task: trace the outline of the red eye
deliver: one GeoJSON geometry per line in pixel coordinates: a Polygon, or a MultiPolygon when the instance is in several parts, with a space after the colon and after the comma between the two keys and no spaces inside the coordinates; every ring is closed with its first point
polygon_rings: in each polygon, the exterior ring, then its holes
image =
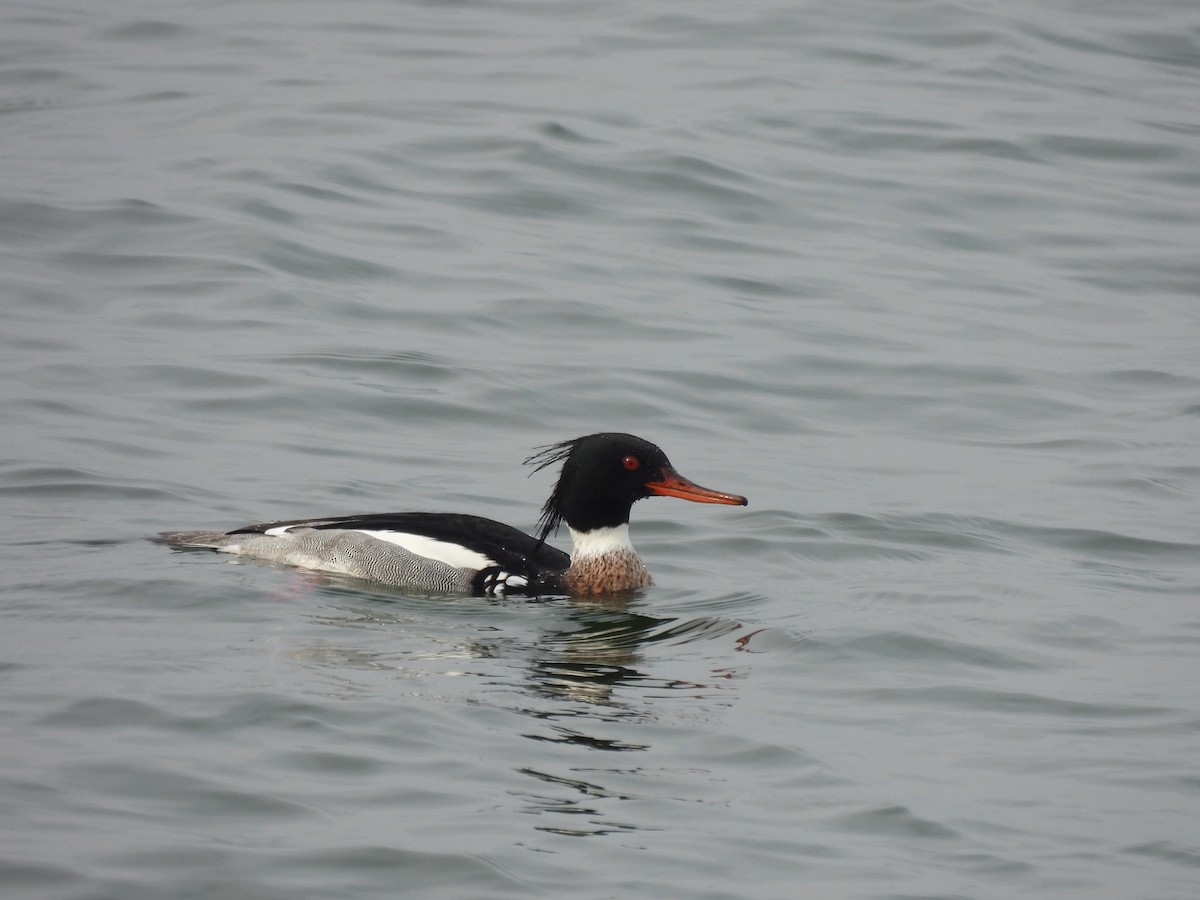
{"type": "Polygon", "coordinates": [[[632,471],[637,470],[640,466],[640,461],[635,455],[627,455],[622,459],[622,464],[626,470],[632,471]]]}

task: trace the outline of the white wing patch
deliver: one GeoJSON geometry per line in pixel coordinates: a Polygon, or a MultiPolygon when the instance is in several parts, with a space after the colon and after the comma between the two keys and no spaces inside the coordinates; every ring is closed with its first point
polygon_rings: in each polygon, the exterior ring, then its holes
{"type": "Polygon", "coordinates": [[[451,542],[441,541],[422,535],[395,531],[356,529],[350,529],[378,540],[395,544],[416,555],[441,562],[455,568],[478,570],[498,564],[481,553],[451,542]]]}
{"type": "Polygon", "coordinates": [[[493,571],[486,573],[481,585],[484,596],[505,596],[509,589],[527,588],[528,582],[526,576],[512,574],[495,567],[493,571]]]}

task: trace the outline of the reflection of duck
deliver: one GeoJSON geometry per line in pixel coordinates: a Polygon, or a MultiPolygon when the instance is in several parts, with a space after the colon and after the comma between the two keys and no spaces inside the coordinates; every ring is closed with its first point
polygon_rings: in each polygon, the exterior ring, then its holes
{"type": "Polygon", "coordinates": [[[746,497],[702,488],[676,472],[660,447],[629,434],[599,433],[545,447],[525,461],[537,470],[562,461],[558,482],[542,510],[537,538],[501,523],[472,515],[433,513],[393,513],[272,522],[226,532],[167,532],[157,539],[178,548],[204,548],[316,570],[339,573],[404,587],[490,595],[510,593],[591,596],[624,591],[652,584],[651,577],[629,542],[628,525],[633,502],[650,496],[671,496],[702,503],[747,505],[746,497]],[[565,521],[574,547],[570,556],[544,542],[565,521]]]}

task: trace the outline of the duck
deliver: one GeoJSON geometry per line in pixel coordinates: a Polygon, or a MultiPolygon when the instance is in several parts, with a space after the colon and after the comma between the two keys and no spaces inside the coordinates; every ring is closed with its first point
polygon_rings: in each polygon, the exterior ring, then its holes
{"type": "Polygon", "coordinates": [[[745,496],[705,488],[678,473],[659,446],[631,434],[600,432],[540,447],[524,462],[537,472],[561,462],[557,481],[541,512],[535,535],[485,517],[456,513],[406,512],[340,516],[267,522],[226,531],[163,531],[153,539],[178,550],[209,550],[293,566],[306,570],[350,576],[383,585],[426,592],[465,593],[488,598],[507,595],[592,597],[630,592],[654,584],[649,571],[629,541],[629,524],[632,504],[649,497],[672,497],[699,503],[747,506],[745,496]],[[546,542],[564,524],[570,533],[572,549],[569,554],[546,542]]]}

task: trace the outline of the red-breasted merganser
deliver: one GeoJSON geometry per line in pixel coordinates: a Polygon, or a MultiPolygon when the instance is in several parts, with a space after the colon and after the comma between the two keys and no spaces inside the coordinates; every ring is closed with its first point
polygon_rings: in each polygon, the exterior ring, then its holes
{"type": "Polygon", "coordinates": [[[632,503],[651,496],[669,496],[704,503],[747,506],[746,497],[703,488],[677,473],[661,449],[644,439],[622,433],[598,433],[544,447],[524,462],[538,470],[562,461],[558,482],[542,510],[536,537],[494,520],[471,515],[421,512],[392,513],[271,522],[223,532],[168,532],[158,535],[158,541],[180,548],[203,548],[420,590],[464,592],[487,596],[508,594],[596,596],[652,585],[652,578],[630,543],[628,527],[632,503]],[[568,526],[574,547],[570,556],[544,542],[563,522],[568,526]]]}

